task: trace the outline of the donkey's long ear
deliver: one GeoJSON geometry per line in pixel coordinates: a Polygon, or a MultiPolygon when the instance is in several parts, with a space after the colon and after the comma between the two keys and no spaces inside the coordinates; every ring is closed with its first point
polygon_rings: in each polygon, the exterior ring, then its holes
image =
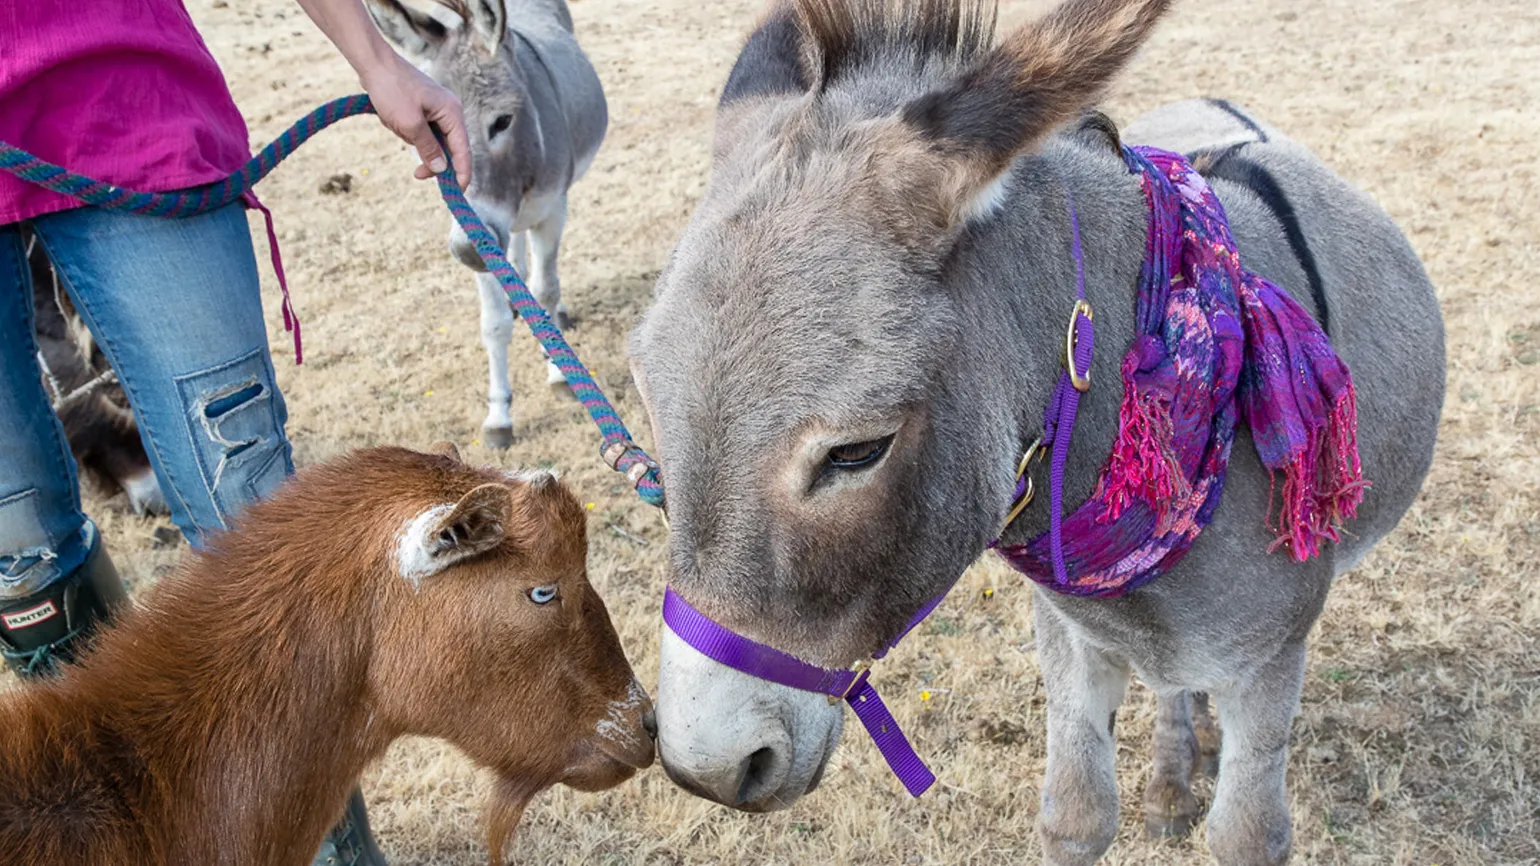
{"type": "Polygon", "coordinates": [[[470,22],[490,52],[496,53],[505,35],[507,17],[505,4],[505,0],[464,0],[469,8],[470,22]]]}
{"type": "Polygon", "coordinates": [[[445,25],[428,14],[403,5],[399,0],[368,0],[368,9],[379,30],[389,40],[410,56],[425,57],[435,53],[449,32],[445,25]]]}
{"type": "Polygon", "coordinates": [[[1056,127],[1076,117],[1096,99],[1139,48],[1171,0],[1067,0],[1043,18],[1016,30],[953,82],[906,105],[901,120],[934,149],[960,162],[963,169],[954,213],[966,213],[974,201],[1021,153],[1040,141],[1056,127]]]}
{"type": "Polygon", "coordinates": [[[401,575],[416,585],[425,578],[459,562],[499,546],[506,537],[513,510],[513,491],[506,485],[491,483],[474,488],[453,505],[441,505],[427,510],[408,523],[398,539],[397,559],[401,575]]]}

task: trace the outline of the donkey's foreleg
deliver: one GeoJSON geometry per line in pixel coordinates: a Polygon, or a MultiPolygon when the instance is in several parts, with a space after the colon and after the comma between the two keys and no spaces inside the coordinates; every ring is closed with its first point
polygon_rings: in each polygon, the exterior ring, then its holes
{"type": "Polygon", "coordinates": [[[1220,770],[1208,819],[1208,837],[1211,850],[1221,866],[1277,866],[1288,861],[1292,834],[1285,779],[1290,731],[1299,703],[1305,665],[1305,647],[1302,643],[1285,647],[1246,683],[1215,692],[1223,734],[1220,753],[1220,770]]]}
{"type": "Polygon", "coordinates": [[[1036,638],[1047,697],[1047,762],[1038,827],[1047,866],[1088,866],[1100,858],[1113,841],[1120,820],[1115,770],[1115,713],[1124,696],[1129,673],[1127,665],[1073,636],[1046,603],[1035,604],[1036,638]]]}
{"type": "MultiPolygon", "coordinates": [[[[508,349],[513,333],[514,315],[504,291],[494,275],[487,273],[477,273],[476,278],[481,305],[481,331],[483,344],[487,354],[489,369],[488,413],[482,427],[482,438],[490,448],[505,449],[512,445],[511,388],[508,373],[508,349]]],[[[516,235],[509,246],[520,247],[519,239],[516,235]]]]}
{"type": "MultiPolygon", "coordinates": [[[[566,330],[571,326],[571,319],[561,299],[561,290],[557,269],[557,262],[567,214],[566,198],[562,196],[554,205],[549,215],[529,231],[531,269],[528,279],[531,292],[552,318],[557,327],[566,330]]],[[[567,391],[566,380],[556,365],[547,360],[547,383],[554,389],[567,391]]]]}
{"type": "Polygon", "coordinates": [[[1199,769],[1200,745],[1194,726],[1194,712],[1192,695],[1186,691],[1159,697],[1154,739],[1154,764],[1152,776],[1145,790],[1143,804],[1146,835],[1153,838],[1186,836],[1195,824],[1199,814],[1199,804],[1192,792],[1191,781],[1199,769]]]}

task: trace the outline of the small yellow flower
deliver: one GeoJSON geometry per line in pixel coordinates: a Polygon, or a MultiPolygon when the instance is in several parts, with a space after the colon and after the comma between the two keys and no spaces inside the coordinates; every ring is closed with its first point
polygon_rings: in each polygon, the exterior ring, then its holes
{"type": "Polygon", "coordinates": [[[424,397],[434,397],[434,390],[429,390],[424,392],[424,397]]]}
{"type": "Polygon", "coordinates": [[[366,176],[370,173],[368,169],[362,169],[361,171],[361,175],[366,176]]]}
{"type": "Polygon", "coordinates": [[[931,691],[927,690],[923,690],[920,694],[920,698],[923,702],[927,702],[931,700],[933,695],[931,691]]]}
{"type": "Polygon", "coordinates": [[[477,446],[481,444],[479,439],[474,439],[473,438],[472,445],[477,446]]]}
{"type": "Polygon", "coordinates": [[[597,504],[590,502],[585,504],[585,508],[590,511],[594,510],[597,504]]]}
{"type": "Polygon", "coordinates": [[[995,591],[993,587],[983,589],[983,597],[987,599],[992,597],[995,591]]]}
{"type": "Polygon", "coordinates": [[[441,327],[439,328],[438,329],[438,333],[442,334],[446,334],[447,332],[447,327],[441,327]]]}

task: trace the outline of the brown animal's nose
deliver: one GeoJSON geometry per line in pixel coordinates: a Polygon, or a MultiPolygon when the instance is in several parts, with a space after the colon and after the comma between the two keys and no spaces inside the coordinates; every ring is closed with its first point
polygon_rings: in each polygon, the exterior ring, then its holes
{"type": "Polygon", "coordinates": [[[642,722],[643,727],[647,734],[655,741],[658,734],[658,725],[655,709],[650,705],[643,715],[642,722]]]}

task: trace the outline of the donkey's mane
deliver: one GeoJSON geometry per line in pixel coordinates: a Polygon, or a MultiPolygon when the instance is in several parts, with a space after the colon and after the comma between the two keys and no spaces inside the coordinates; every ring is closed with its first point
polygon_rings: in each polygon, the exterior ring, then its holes
{"type": "Polygon", "coordinates": [[[906,59],[922,65],[936,60],[960,67],[980,58],[992,45],[997,15],[995,0],[794,0],[795,15],[802,38],[801,62],[806,79],[812,82],[815,91],[822,90],[839,79],[875,64],[896,59],[906,59]]]}

